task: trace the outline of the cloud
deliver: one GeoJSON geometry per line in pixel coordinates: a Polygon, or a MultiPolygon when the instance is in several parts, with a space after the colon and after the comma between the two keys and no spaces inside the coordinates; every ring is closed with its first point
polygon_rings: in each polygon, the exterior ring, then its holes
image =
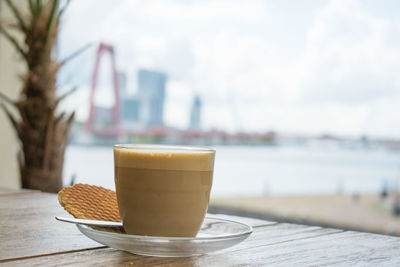
{"type": "Polygon", "coordinates": [[[255,23],[264,17],[266,9],[266,1],[257,0],[250,3],[245,0],[227,1],[229,0],[210,1],[167,1],[157,0],[155,1],[127,1],[127,7],[133,10],[139,10],[138,15],[142,18],[152,18],[163,22],[186,23],[196,22],[217,24],[220,23],[231,23],[235,22],[242,23],[255,23]]]}
{"type": "Polygon", "coordinates": [[[390,41],[391,35],[400,33],[386,19],[376,17],[363,10],[358,1],[331,1],[330,4],[318,11],[316,22],[308,34],[308,46],[303,64],[308,70],[303,81],[301,90],[303,91],[302,100],[309,104],[324,104],[328,103],[347,104],[360,104],[375,101],[379,98],[391,97],[397,95],[399,78],[397,71],[400,67],[398,48],[392,46],[393,42],[390,41]]]}

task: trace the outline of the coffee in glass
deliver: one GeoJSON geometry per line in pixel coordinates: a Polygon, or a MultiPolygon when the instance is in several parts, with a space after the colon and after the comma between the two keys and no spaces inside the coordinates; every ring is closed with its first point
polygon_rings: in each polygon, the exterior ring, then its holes
{"type": "Polygon", "coordinates": [[[114,145],[115,182],[118,204],[125,231],[129,234],[156,236],[183,237],[195,237],[200,228],[207,210],[213,177],[215,149],[199,147],[152,145],[114,145]]]}

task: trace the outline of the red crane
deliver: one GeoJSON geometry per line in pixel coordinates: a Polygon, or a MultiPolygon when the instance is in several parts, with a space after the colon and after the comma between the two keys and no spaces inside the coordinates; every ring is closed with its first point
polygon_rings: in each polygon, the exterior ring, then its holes
{"type": "Polygon", "coordinates": [[[119,87],[118,74],[116,69],[115,56],[114,50],[113,46],[102,43],[100,43],[97,50],[95,66],[92,78],[90,98],[90,107],[88,120],[86,122],[85,126],[86,130],[92,133],[97,135],[110,136],[115,136],[119,134],[120,126],[119,128],[120,118],[120,108],[119,87]],[[115,97],[114,105],[112,108],[112,123],[111,127],[99,129],[94,128],[95,105],[94,100],[95,93],[97,86],[97,80],[99,71],[100,61],[105,52],[109,52],[111,59],[111,66],[113,83],[114,93],[114,99],[115,97]]]}

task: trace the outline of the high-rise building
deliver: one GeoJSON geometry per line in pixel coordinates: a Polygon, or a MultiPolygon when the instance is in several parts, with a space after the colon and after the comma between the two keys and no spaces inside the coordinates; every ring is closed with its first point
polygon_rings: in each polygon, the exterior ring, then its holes
{"type": "Polygon", "coordinates": [[[152,71],[144,70],[138,70],[138,93],[137,97],[140,104],[139,109],[139,121],[147,126],[163,126],[164,122],[163,119],[164,113],[165,91],[165,86],[167,77],[164,73],[152,71]]]}
{"type": "Polygon", "coordinates": [[[121,101],[122,107],[121,115],[122,121],[122,125],[126,128],[133,128],[139,124],[139,111],[140,105],[139,101],[135,97],[129,96],[130,97],[126,97],[121,101]]]}
{"type": "Polygon", "coordinates": [[[127,76],[125,72],[118,72],[118,77],[119,95],[122,100],[127,94],[127,76]]]}
{"type": "Polygon", "coordinates": [[[128,94],[127,87],[127,75],[123,72],[118,72],[119,83],[119,87],[120,91],[119,92],[121,109],[120,112],[121,123],[123,128],[133,128],[138,125],[139,117],[139,103],[138,99],[134,96],[128,94]]]}
{"type": "Polygon", "coordinates": [[[190,128],[193,129],[200,129],[201,125],[201,111],[202,105],[201,98],[197,95],[196,95],[193,100],[190,113],[190,128]]]}

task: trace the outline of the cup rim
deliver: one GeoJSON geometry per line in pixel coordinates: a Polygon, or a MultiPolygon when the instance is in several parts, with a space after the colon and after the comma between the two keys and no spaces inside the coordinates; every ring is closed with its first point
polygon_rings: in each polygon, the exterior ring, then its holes
{"type": "Polygon", "coordinates": [[[135,149],[133,148],[140,149],[160,150],[162,151],[175,150],[181,151],[206,152],[215,153],[216,149],[212,147],[204,146],[181,145],[177,145],[151,144],[116,144],[112,147],[115,149],[135,149]]]}

